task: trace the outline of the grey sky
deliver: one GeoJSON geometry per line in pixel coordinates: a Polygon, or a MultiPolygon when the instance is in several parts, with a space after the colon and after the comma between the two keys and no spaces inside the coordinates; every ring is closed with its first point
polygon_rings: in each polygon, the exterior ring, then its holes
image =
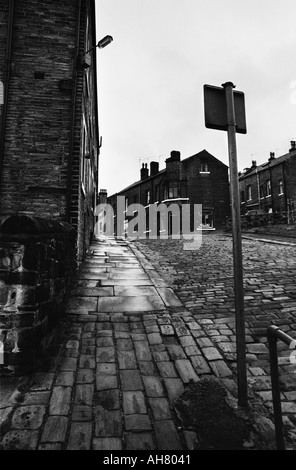
{"type": "Polygon", "coordinates": [[[159,161],[163,169],[171,150],[179,150],[184,158],[205,149],[228,165],[227,132],[206,129],[204,122],[203,84],[219,86],[226,81],[233,81],[238,90],[245,92],[248,135],[237,135],[239,169],[250,166],[252,160],[262,163],[267,160],[272,150],[279,156],[289,150],[291,140],[296,139],[296,30],[295,26],[296,0],[206,0],[97,0],[97,26],[98,40],[108,34],[113,36],[114,42],[106,48],[98,51],[99,109],[100,130],[103,138],[100,168],[100,187],[108,190],[110,195],[139,180],[140,164],[154,160],[159,161]]]}

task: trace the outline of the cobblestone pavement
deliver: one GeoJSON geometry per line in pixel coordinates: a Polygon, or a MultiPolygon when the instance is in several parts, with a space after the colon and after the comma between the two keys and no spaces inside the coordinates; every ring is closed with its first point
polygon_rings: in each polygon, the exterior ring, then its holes
{"type": "MultiPolygon", "coordinates": [[[[88,257],[81,270],[71,295],[55,341],[49,351],[48,358],[43,358],[34,374],[23,378],[1,377],[0,403],[1,450],[190,450],[195,448],[198,437],[194,428],[185,425],[174,404],[190,384],[197,383],[205,376],[218,377],[228,394],[228,402],[236,412],[236,369],[231,240],[219,233],[205,238],[200,252],[183,252],[180,241],[132,242],[108,239],[94,242],[92,255],[88,257]]],[[[245,448],[256,449],[259,441],[261,445],[274,448],[274,429],[271,410],[271,390],[265,332],[268,325],[273,322],[289,333],[295,334],[296,289],[295,284],[295,248],[261,244],[255,241],[245,241],[246,299],[248,365],[251,409],[245,412],[245,419],[252,418],[253,430],[245,448]]],[[[288,442],[291,449],[295,443],[295,365],[290,363],[287,352],[280,347],[283,388],[282,396],[288,442]]]]}
{"type": "MultiPolygon", "coordinates": [[[[202,247],[199,251],[184,252],[182,242],[174,240],[136,242],[138,247],[172,289],[196,321],[204,323],[203,329],[207,335],[207,347],[215,346],[230,369],[235,375],[236,367],[235,308],[233,284],[233,260],[232,239],[228,234],[216,233],[204,234],[202,247]]],[[[274,324],[295,339],[296,337],[296,243],[280,242],[271,239],[263,241],[245,237],[243,241],[244,282],[245,300],[246,340],[249,390],[251,394],[262,399],[264,405],[269,411],[269,417],[273,422],[273,413],[269,358],[266,331],[269,325],[274,324]]],[[[285,344],[278,342],[279,365],[283,418],[285,427],[286,438],[292,448],[296,449],[296,370],[295,357],[285,344]]],[[[200,342],[199,331],[193,333],[198,345],[204,354],[204,339],[200,342]]],[[[270,426],[270,422],[266,421],[266,429],[270,426]]]]}

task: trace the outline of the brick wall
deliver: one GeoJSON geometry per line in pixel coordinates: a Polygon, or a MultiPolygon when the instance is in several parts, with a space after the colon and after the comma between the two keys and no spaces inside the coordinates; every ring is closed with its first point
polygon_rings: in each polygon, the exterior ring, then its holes
{"type": "Polygon", "coordinates": [[[75,266],[76,235],[74,228],[65,223],[25,216],[8,217],[1,226],[0,239],[0,339],[4,344],[4,365],[17,372],[25,373],[35,368],[38,358],[45,348],[61,316],[75,266]]]}
{"type": "Polygon", "coordinates": [[[47,0],[42,2],[34,0],[23,2],[16,0],[15,4],[14,15],[9,96],[5,134],[5,149],[1,182],[1,214],[25,212],[40,216],[65,220],[65,210],[69,152],[69,139],[72,99],[71,94],[60,91],[59,82],[64,79],[72,79],[75,62],[75,38],[77,10],[77,2],[47,0]]]}
{"type": "Polygon", "coordinates": [[[81,66],[81,56],[90,48],[96,44],[95,7],[95,0],[45,0],[41,2],[37,0],[16,0],[9,2],[13,16],[10,64],[5,64],[6,44],[8,25],[8,0],[2,0],[0,7],[0,14],[4,26],[0,33],[0,80],[8,67],[10,73],[5,124],[2,134],[4,140],[0,169],[0,218],[13,214],[21,214],[54,219],[60,221],[66,221],[75,227],[77,232],[77,258],[80,263],[89,247],[94,221],[93,210],[96,204],[96,198],[98,174],[98,123],[96,77],[96,53],[92,53],[90,69],[86,69],[81,66]],[[87,147],[91,150],[89,158],[86,163],[85,154],[87,147]],[[87,132],[88,145],[85,144],[85,128],[87,132]]]}

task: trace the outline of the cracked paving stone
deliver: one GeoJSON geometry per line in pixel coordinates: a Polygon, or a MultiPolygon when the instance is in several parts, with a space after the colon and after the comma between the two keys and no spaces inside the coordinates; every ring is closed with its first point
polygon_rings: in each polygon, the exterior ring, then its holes
{"type": "Polygon", "coordinates": [[[20,430],[18,431],[11,431],[6,434],[5,435],[1,442],[1,450],[36,450],[37,445],[38,441],[38,431],[28,431],[20,430]]]}
{"type": "Polygon", "coordinates": [[[24,406],[17,408],[13,415],[12,420],[12,428],[20,430],[20,429],[25,430],[36,430],[40,428],[43,422],[44,417],[46,412],[45,406],[37,405],[32,406],[24,406]]]}

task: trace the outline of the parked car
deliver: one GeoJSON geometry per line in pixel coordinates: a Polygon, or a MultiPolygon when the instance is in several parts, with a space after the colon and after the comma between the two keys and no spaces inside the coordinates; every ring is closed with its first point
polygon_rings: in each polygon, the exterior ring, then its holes
{"type": "Polygon", "coordinates": [[[243,228],[244,227],[252,227],[256,226],[265,225],[268,223],[268,215],[264,210],[258,209],[253,209],[246,212],[241,218],[243,228]]]}

